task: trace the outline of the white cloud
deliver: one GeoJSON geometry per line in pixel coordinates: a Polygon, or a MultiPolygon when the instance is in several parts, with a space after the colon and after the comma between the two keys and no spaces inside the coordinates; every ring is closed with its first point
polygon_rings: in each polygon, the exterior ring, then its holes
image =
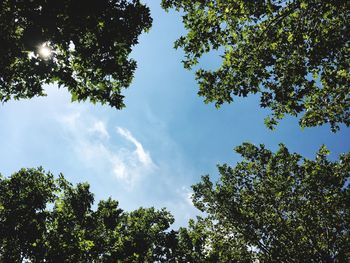
{"type": "Polygon", "coordinates": [[[94,122],[92,127],[89,130],[91,133],[96,134],[102,138],[106,138],[108,139],[110,137],[105,124],[103,121],[102,121],[99,120],[94,122]]]}
{"type": "Polygon", "coordinates": [[[188,205],[193,206],[192,198],[193,194],[194,194],[192,190],[187,187],[183,186],[181,189],[181,194],[182,198],[188,205]]]}
{"type": "Polygon", "coordinates": [[[147,138],[147,145],[137,134],[127,129],[129,123],[122,118],[92,112],[83,107],[70,107],[59,117],[62,134],[68,142],[67,146],[71,148],[71,162],[86,173],[85,177],[100,190],[96,190],[97,196],[105,198],[111,196],[119,201],[124,209],[132,210],[142,206],[146,207],[153,206],[159,208],[166,207],[176,218],[174,229],[180,226],[186,226],[189,219],[201,213],[193,206],[191,198],[192,192],[190,187],[193,177],[198,175],[193,168],[190,161],[184,159],[182,153],[183,149],[179,147],[177,143],[169,134],[166,123],[162,122],[154,115],[148,116],[146,111],[145,123],[132,124],[134,129],[142,133],[142,138],[147,138]],[[152,144],[153,149],[147,147],[152,144]],[[153,158],[157,157],[156,163],[153,158]]]}
{"type": "Polygon", "coordinates": [[[72,146],[79,160],[84,163],[87,167],[91,168],[101,173],[106,171],[113,175],[125,185],[130,190],[133,186],[143,178],[153,172],[157,168],[152,159],[149,152],[145,150],[141,142],[136,139],[128,129],[117,126],[117,133],[128,141],[132,143],[132,147],[123,147],[115,142],[119,140],[103,140],[112,137],[106,127],[106,123],[86,115],[78,113],[74,113],[63,116],[59,119],[65,131],[66,135],[72,146]]]}
{"type": "Polygon", "coordinates": [[[151,158],[149,152],[145,151],[143,145],[132,135],[130,131],[126,129],[121,127],[117,127],[117,132],[124,138],[130,142],[134,145],[136,149],[132,150],[127,148],[121,148],[116,156],[116,154],[112,155],[113,171],[116,177],[125,181],[129,182],[131,185],[141,177],[148,174],[153,171],[156,167],[151,158]]]}
{"type": "Polygon", "coordinates": [[[134,144],[136,148],[135,153],[142,164],[148,167],[154,165],[148,152],[145,151],[144,148],[140,142],[136,140],[130,132],[129,130],[119,127],[117,127],[117,132],[126,139],[134,144]]]}
{"type": "Polygon", "coordinates": [[[73,129],[76,125],[77,121],[80,117],[80,112],[75,112],[77,113],[74,113],[66,115],[60,117],[59,120],[66,128],[73,129]]]}

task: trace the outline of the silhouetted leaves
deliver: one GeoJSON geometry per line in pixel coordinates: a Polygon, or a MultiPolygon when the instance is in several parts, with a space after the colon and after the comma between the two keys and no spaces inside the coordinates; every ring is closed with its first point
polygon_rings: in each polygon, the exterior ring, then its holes
{"type": "Polygon", "coordinates": [[[212,50],[223,52],[221,67],[215,71],[200,69],[195,73],[200,86],[199,94],[205,97],[205,102],[215,102],[217,107],[226,102],[232,102],[234,96],[243,96],[259,93],[261,98],[261,107],[272,109],[272,117],[266,118],[266,125],[271,129],[287,114],[296,116],[301,115],[300,123],[302,127],[316,126],[329,123],[333,131],[337,130],[340,123],[350,126],[350,90],[349,86],[350,76],[350,29],[349,25],[350,15],[350,1],[323,1],[319,0],[299,1],[264,0],[254,1],[228,1],[210,0],[206,1],[174,0],[161,0],[164,9],[174,8],[183,13],[183,23],[188,31],[187,35],[179,38],[175,43],[175,48],[182,47],[187,55],[183,66],[190,68],[197,64],[202,55],[212,50]]]}
{"type": "Polygon", "coordinates": [[[136,65],[135,61],[128,58],[132,48],[136,43],[139,35],[150,28],[152,21],[148,8],[137,0],[97,0],[77,1],[71,0],[49,1],[42,0],[32,1],[25,1],[3,0],[0,5],[0,101],[4,102],[12,98],[18,99],[44,95],[43,84],[52,83],[67,87],[72,96],[72,100],[84,100],[89,99],[93,103],[97,102],[106,103],[119,109],[124,106],[123,101],[122,89],[128,87],[131,82],[136,65]],[[40,55],[40,48],[44,45],[51,50],[51,56],[40,55]]]}
{"type": "Polygon", "coordinates": [[[79,184],[75,187],[65,180],[62,175],[56,180],[51,173],[46,173],[41,168],[37,169],[23,169],[8,178],[0,177],[0,262],[21,262],[25,260],[32,262],[162,262],[171,256],[170,248],[175,246],[175,233],[167,231],[174,220],[170,213],[165,210],[157,210],[153,208],[140,208],[130,213],[122,211],[118,206],[118,202],[110,199],[98,203],[96,211],[92,209],[94,199],[88,184],[79,184]]]}
{"type": "Polygon", "coordinates": [[[245,143],[235,149],[244,159],[233,167],[226,165],[218,166],[221,177],[218,183],[212,183],[208,176],[203,176],[201,182],[193,186],[195,206],[205,213],[206,217],[190,220],[188,228],[183,227],[176,231],[168,229],[174,220],[169,212],[152,208],[140,208],[131,212],[126,212],[120,209],[117,201],[110,199],[99,201],[96,209],[92,209],[94,199],[88,184],[82,183],[75,186],[66,181],[61,174],[56,180],[51,173],[47,173],[41,169],[23,169],[8,178],[0,177],[0,262],[84,262],[214,262],[348,262],[350,258],[350,206],[350,154],[342,155],[339,160],[333,162],[327,159],[328,150],[323,146],[318,152],[315,160],[306,159],[297,154],[291,154],[283,144],[275,154],[268,150],[263,145],[259,147],[245,143]]]}
{"type": "Polygon", "coordinates": [[[315,160],[306,159],[295,153],[290,153],[284,145],[280,145],[279,149],[275,154],[268,150],[262,144],[259,148],[249,143],[245,143],[235,149],[244,159],[233,167],[226,165],[219,165],[220,179],[216,184],[212,183],[208,176],[202,177],[202,182],[193,186],[195,206],[207,214],[206,218],[192,224],[201,226],[199,230],[194,229],[202,239],[200,243],[201,250],[206,249],[208,258],[215,256],[217,262],[248,262],[348,262],[350,258],[350,184],[350,154],[343,154],[339,160],[333,162],[327,159],[328,150],[323,146],[317,154],[315,160]]]}

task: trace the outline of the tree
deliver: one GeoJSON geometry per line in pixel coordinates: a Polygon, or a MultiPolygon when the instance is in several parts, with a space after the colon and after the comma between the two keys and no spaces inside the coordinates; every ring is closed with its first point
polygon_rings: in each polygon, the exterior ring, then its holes
{"type": "Polygon", "coordinates": [[[23,169],[8,178],[0,177],[0,262],[20,262],[24,260],[32,262],[166,262],[171,252],[169,243],[175,240],[175,232],[167,230],[174,220],[170,213],[163,209],[159,210],[152,208],[141,208],[132,212],[125,212],[118,207],[118,202],[110,198],[98,203],[96,211],[92,210],[94,200],[93,195],[89,190],[89,185],[85,183],[79,184],[75,187],[64,179],[62,174],[56,180],[51,173],[47,173],[41,168],[38,169],[23,169]]]}
{"type": "Polygon", "coordinates": [[[0,56],[0,101],[4,102],[13,99],[30,98],[44,95],[43,84],[52,83],[67,87],[72,96],[72,100],[84,100],[89,99],[93,103],[97,102],[106,103],[119,109],[124,107],[122,90],[130,85],[136,65],[135,61],[128,58],[133,46],[138,43],[138,36],[151,27],[152,20],[148,8],[137,0],[88,0],[83,3],[72,0],[50,1],[25,1],[3,0],[0,5],[0,25],[1,29],[0,40],[1,45],[0,56]]]}
{"type": "Polygon", "coordinates": [[[44,175],[41,170],[28,170],[30,171],[21,170],[9,179],[5,179],[0,176],[0,262],[21,262],[25,258],[35,259],[36,262],[43,262],[42,259],[45,258],[47,247],[44,241],[46,238],[46,223],[50,218],[49,213],[46,209],[46,204],[54,202],[57,187],[54,181],[53,176],[49,173],[44,175]]]}
{"type": "Polygon", "coordinates": [[[275,154],[268,150],[261,144],[259,148],[249,143],[245,143],[235,149],[244,159],[232,168],[226,164],[218,166],[220,177],[219,181],[215,184],[206,176],[202,177],[202,182],[193,186],[194,194],[193,200],[196,207],[207,214],[206,221],[199,221],[207,231],[207,237],[206,245],[209,251],[216,252],[219,257],[216,262],[233,262],[227,259],[235,259],[240,262],[349,262],[350,258],[350,183],[350,153],[341,155],[339,160],[333,162],[327,159],[328,150],[324,146],[320,148],[315,160],[306,159],[295,153],[290,153],[284,145],[280,145],[279,149],[275,154]],[[241,247],[241,255],[237,254],[237,250],[229,251],[230,247],[241,247]],[[227,256],[227,252],[233,253],[227,256]]]}
{"type": "Polygon", "coordinates": [[[169,262],[169,256],[171,253],[168,244],[169,239],[173,239],[174,232],[170,231],[166,232],[166,231],[174,221],[173,217],[165,209],[157,211],[153,208],[146,209],[144,208],[140,208],[128,214],[124,221],[120,232],[121,238],[123,241],[121,247],[122,255],[120,258],[122,262],[169,262]]]}
{"type": "Polygon", "coordinates": [[[223,238],[223,236],[217,234],[217,229],[213,229],[213,222],[208,218],[197,217],[197,221],[190,219],[188,228],[180,228],[176,236],[176,245],[173,250],[173,257],[176,262],[204,262],[202,263],[210,262],[214,263],[219,262],[248,262],[246,263],[254,262],[254,258],[250,254],[247,246],[243,243],[238,243],[242,241],[233,237],[229,238],[223,238]]]}
{"type": "Polygon", "coordinates": [[[287,114],[295,116],[301,115],[299,124],[303,127],[315,126],[329,123],[333,131],[339,130],[339,124],[350,125],[350,90],[349,86],[350,76],[350,29],[348,21],[350,20],[350,1],[294,0],[290,1],[274,0],[244,1],[245,0],[229,1],[209,0],[205,1],[175,0],[162,0],[163,9],[174,8],[178,11],[183,10],[183,23],[188,32],[186,36],[180,37],[175,43],[175,48],[182,47],[186,55],[184,67],[190,69],[197,64],[202,55],[213,50],[218,50],[223,53],[221,66],[216,70],[199,69],[195,74],[199,84],[199,95],[204,96],[206,102],[215,102],[217,107],[226,102],[232,102],[234,96],[245,97],[249,94],[260,94],[260,107],[272,109],[272,115],[265,119],[266,125],[271,129],[287,114]]]}

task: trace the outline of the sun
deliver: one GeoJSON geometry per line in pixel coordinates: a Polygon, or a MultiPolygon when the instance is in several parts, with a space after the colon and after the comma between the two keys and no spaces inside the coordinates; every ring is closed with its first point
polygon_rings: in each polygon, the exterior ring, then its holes
{"type": "Polygon", "coordinates": [[[38,49],[38,52],[41,57],[46,60],[51,58],[52,54],[52,49],[46,44],[48,43],[43,43],[45,44],[40,45],[38,49]]]}

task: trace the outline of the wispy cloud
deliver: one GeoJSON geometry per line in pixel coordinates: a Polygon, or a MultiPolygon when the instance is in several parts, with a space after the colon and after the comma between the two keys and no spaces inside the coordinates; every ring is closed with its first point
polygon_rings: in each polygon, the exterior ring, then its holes
{"type": "Polygon", "coordinates": [[[125,128],[117,127],[117,133],[125,139],[133,144],[136,149],[132,150],[129,148],[121,148],[118,152],[118,154],[113,154],[112,158],[113,166],[113,171],[116,177],[123,180],[128,181],[131,185],[141,177],[148,174],[156,169],[156,166],[151,158],[149,152],[145,150],[142,144],[134,137],[130,131],[125,128]]]}
{"type": "Polygon", "coordinates": [[[74,107],[66,110],[65,114],[60,113],[59,119],[61,134],[67,142],[67,146],[71,149],[70,155],[73,161],[91,184],[98,187],[97,196],[105,198],[111,196],[119,201],[125,209],[133,210],[140,206],[153,206],[159,208],[165,207],[171,211],[176,219],[174,228],[187,225],[188,220],[199,213],[192,203],[191,197],[192,193],[190,186],[193,182],[193,177],[197,175],[189,160],[184,158],[182,153],[183,149],[179,147],[175,139],[170,136],[167,125],[151,112],[145,111],[145,118],[136,124],[124,119],[94,113],[82,107],[74,107]]]}
{"type": "Polygon", "coordinates": [[[194,192],[193,194],[193,190],[188,188],[189,187],[183,186],[182,188],[181,195],[183,199],[188,205],[193,206],[193,202],[192,199],[194,192]]]}
{"type": "Polygon", "coordinates": [[[89,130],[89,132],[94,133],[101,137],[102,138],[107,138],[107,140],[110,136],[107,130],[106,126],[104,122],[99,120],[94,122],[92,127],[89,130]]]}
{"type": "Polygon", "coordinates": [[[89,116],[85,117],[80,112],[61,116],[60,121],[75,152],[79,160],[87,167],[102,171],[106,171],[113,175],[126,186],[126,188],[130,189],[143,178],[150,174],[157,168],[152,159],[149,152],[145,150],[141,142],[135,138],[131,132],[127,129],[122,127],[117,127],[117,133],[124,139],[132,143],[129,147],[119,144],[117,138],[109,133],[105,122],[101,120],[97,120],[89,116]]]}
{"type": "Polygon", "coordinates": [[[135,139],[129,130],[119,127],[117,127],[117,132],[126,139],[132,143],[133,143],[136,148],[135,153],[138,158],[139,161],[144,165],[148,167],[153,166],[154,166],[153,162],[148,152],[145,151],[143,146],[139,141],[135,139]]]}

